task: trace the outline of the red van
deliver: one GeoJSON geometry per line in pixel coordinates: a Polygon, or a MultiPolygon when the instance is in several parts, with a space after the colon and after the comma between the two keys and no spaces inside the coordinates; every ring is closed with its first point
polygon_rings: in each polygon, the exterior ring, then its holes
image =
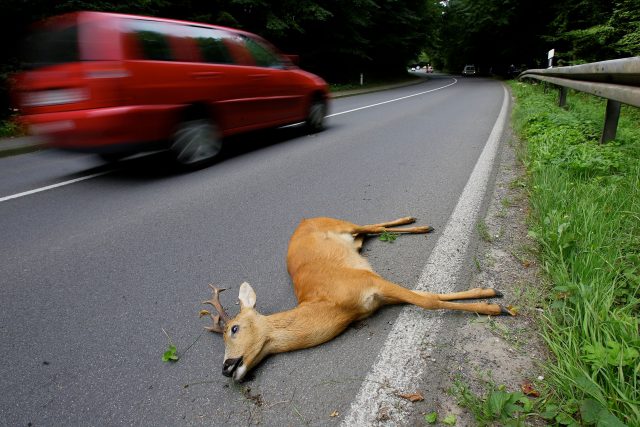
{"type": "Polygon", "coordinates": [[[179,165],[196,166],[215,158],[221,148],[224,137],[245,131],[305,122],[310,131],[317,132],[323,128],[329,96],[326,82],[319,77],[300,69],[263,39],[251,33],[217,26],[174,20],[99,12],[79,12],[51,18],[37,25],[26,43],[26,61],[29,69],[17,77],[14,94],[30,133],[46,136],[49,145],[56,148],[97,153],[109,160],[144,151],[168,148],[179,165]]]}

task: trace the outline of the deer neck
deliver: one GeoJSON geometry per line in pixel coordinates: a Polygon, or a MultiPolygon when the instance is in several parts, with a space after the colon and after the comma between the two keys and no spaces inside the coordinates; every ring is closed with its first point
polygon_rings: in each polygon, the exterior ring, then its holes
{"type": "Polygon", "coordinates": [[[312,302],[310,303],[303,303],[291,310],[266,316],[268,324],[268,337],[266,345],[268,353],[279,353],[311,347],[327,342],[342,332],[355,318],[332,303],[324,302],[312,302]]]}

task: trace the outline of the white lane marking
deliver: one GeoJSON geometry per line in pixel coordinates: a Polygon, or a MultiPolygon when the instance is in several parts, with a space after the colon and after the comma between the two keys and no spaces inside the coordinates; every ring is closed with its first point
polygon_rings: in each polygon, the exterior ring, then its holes
{"type": "MultiPolygon", "coordinates": [[[[376,420],[382,408],[387,408],[388,420],[384,425],[401,425],[407,422],[413,405],[398,397],[395,393],[414,392],[421,378],[429,373],[426,361],[417,353],[419,348],[433,347],[443,323],[442,313],[425,310],[412,306],[403,309],[387,339],[371,370],[367,375],[341,426],[364,426],[377,425],[376,420]]],[[[507,91],[503,88],[504,93],[502,107],[491,133],[450,218],[423,270],[416,289],[430,292],[445,293],[454,291],[465,257],[488,184],[506,119],[509,104],[507,91]]]]}
{"type": "Polygon", "coordinates": [[[406,99],[413,97],[422,95],[446,88],[451,86],[457,83],[457,79],[453,78],[451,79],[455,80],[451,83],[444,86],[413,94],[398,98],[377,103],[360,107],[353,109],[349,110],[328,115],[327,118],[333,117],[353,112],[374,107],[406,99]]]}
{"type": "MultiPolygon", "coordinates": [[[[109,173],[110,171],[101,173],[75,179],[75,180],[66,181],[61,183],[48,186],[0,198],[0,202],[22,197],[32,194],[71,184],[77,182],[89,179],[109,173]]],[[[327,118],[345,114],[357,111],[382,105],[421,95],[443,89],[457,83],[457,79],[453,78],[453,82],[447,85],[429,90],[398,98],[364,106],[346,111],[332,114],[327,116],[327,118]]],[[[283,128],[299,125],[304,122],[294,124],[281,127],[283,128]]]]}
{"type": "Polygon", "coordinates": [[[68,185],[100,176],[110,173],[112,171],[106,171],[98,173],[70,180],[47,186],[15,194],[3,197],[0,198],[0,202],[4,202],[13,199],[22,197],[36,193],[68,185]]]}

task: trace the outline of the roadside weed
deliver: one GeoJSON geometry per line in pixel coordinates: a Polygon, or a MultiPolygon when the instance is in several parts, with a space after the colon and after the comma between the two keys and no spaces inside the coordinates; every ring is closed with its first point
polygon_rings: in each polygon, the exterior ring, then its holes
{"type": "Polygon", "coordinates": [[[442,423],[446,425],[452,426],[456,425],[457,419],[455,415],[451,414],[448,414],[442,421],[442,423]]]}
{"type": "Polygon", "coordinates": [[[526,417],[533,415],[534,401],[519,391],[513,392],[506,391],[504,386],[496,386],[491,382],[487,383],[485,392],[481,396],[474,394],[459,377],[455,379],[450,391],[453,396],[457,399],[459,405],[469,410],[474,416],[478,426],[500,425],[509,426],[523,426],[526,417]]]}
{"type": "Polygon", "coordinates": [[[640,110],[623,105],[616,140],[606,144],[598,144],[605,104],[601,99],[571,92],[569,110],[555,108],[555,98],[535,86],[513,83],[512,88],[518,102],[514,110],[514,127],[526,141],[527,153],[522,157],[528,170],[531,208],[530,235],[540,248],[539,260],[550,284],[543,306],[543,336],[555,358],[547,367],[550,396],[542,416],[560,425],[640,425],[640,342],[638,317],[640,310],[640,124],[640,110]]]}
{"type": "Polygon", "coordinates": [[[163,333],[164,333],[167,338],[168,342],[168,348],[163,354],[162,358],[163,362],[176,362],[179,360],[179,356],[177,354],[177,349],[175,345],[173,343],[171,338],[166,331],[162,328],[163,333]]]}
{"type": "Polygon", "coordinates": [[[438,418],[438,414],[434,411],[424,416],[425,422],[429,424],[434,424],[436,423],[438,418]]]}
{"type": "Polygon", "coordinates": [[[476,225],[476,228],[481,239],[487,242],[492,242],[494,239],[490,232],[488,227],[484,220],[479,220],[476,225]]]}
{"type": "Polygon", "coordinates": [[[168,348],[163,354],[162,358],[163,362],[176,362],[180,359],[179,358],[177,354],[177,348],[173,345],[169,345],[168,348]]]}
{"type": "Polygon", "coordinates": [[[393,243],[396,239],[398,237],[398,233],[383,231],[378,237],[379,240],[384,242],[393,243]]]}
{"type": "MultiPolygon", "coordinates": [[[[167,350],[163,354],[162,358],[163,362],[177,362],[181,357],[178,353],[177,349],[168,333],[162,327],[162,331],[167,338],[168,344],[167,350]]],[[[191,348],[200,338],[204,332],[203,330],[195,339],[192,343],[185,348],[181,353],[182,356],[186,355],[191,348]]]]}

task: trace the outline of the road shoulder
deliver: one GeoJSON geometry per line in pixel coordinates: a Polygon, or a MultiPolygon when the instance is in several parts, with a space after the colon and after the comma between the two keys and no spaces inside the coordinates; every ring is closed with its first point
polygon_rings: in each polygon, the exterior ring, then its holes
{"type": "MultiPolygon", "coordinates": [[[[518,157],[520,143],[510,130],[502,149],[495,185],[486,216],[477,226],[480,240],[474,259],[476,270],[469,287],[490,287],[498,289],[505,294],[505,304],[514,306],[518,313],[518,317],[479,317],[458,319],[454,336],[433,353],[434,362],[440,360],[445,378],[430,410],[437,411],[440,420],[451,414],[456,416],[458,425],[477,425],[470,408],[462,408],[459,404],[460,388],[456,394],[454,385],[465,387],[476,396],[485,397],[489,391],[503,387],[506,392],[527,391],[530,384],[535,395],[536,383],[543,381],[541,364],[548,358],[546,347],[539,334],[540,309],[536,305],[543,291],[540,268],[537,263],[535,242],[528,237],[527,218],[529,214],[529,203],[525,186],[526,172],[518,157]]],[[[415,418],[423,420],[424,414],[415,414],[415,418]]]]}

